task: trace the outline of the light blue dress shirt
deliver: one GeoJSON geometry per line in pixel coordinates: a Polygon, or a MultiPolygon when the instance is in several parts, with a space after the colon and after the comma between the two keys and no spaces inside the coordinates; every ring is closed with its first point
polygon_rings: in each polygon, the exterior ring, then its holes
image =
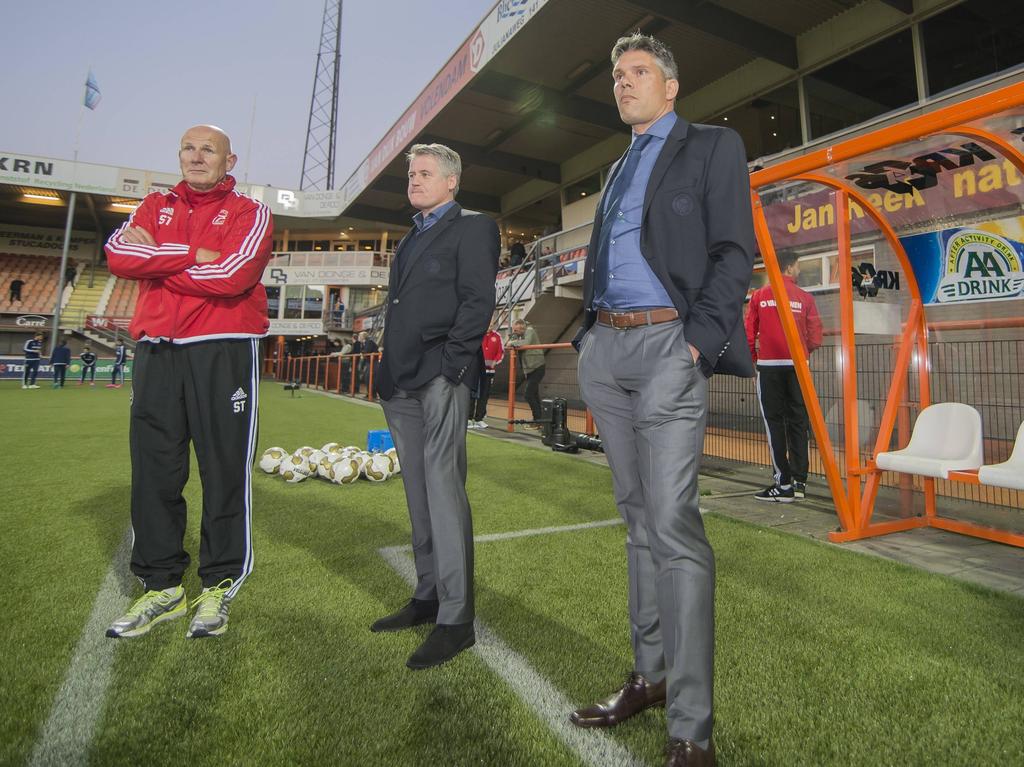
{"type": "Polygon", "coordinates": [[[595,307],[618,310],[674,307],[671,299],[641,253],[640,240],[644,198],[647,186],[656,161],[664,146],[667,137],[677,120],[676,114],[670,111],[650,126],[645,135],[653,137],[642,151],[636,172],[617,209],[604,211],[603,226],[611,226],[608,253],[608,276],[604,292],[594,300],[595,307]]]}

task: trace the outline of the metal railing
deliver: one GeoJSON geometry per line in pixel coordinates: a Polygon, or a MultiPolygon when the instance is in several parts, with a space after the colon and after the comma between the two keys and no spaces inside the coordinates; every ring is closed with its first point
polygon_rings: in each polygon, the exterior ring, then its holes
{"type": "MultiPolygon", "coordinates": [[[[980,343],[973,341],[944,341],[931,344],[933,401],[965,401],[980,410],[984,424],[986,464],[1005,460],[1012,449],[1017,428],[1024,419],[1024,338],[980,343]]],[[[593,418],[581,398],[577,376],[577,354],[568,343],[507,348],[492,385],[488,416],[513,431],[510,420],[531,419],[531,411],[522,396],[523,380],[517,354],[528,349],[544,349],[546,372],[540,384],[540,398],[563,397],[568,401],[568,426],[572,431],[594,434],[593,418]]],[[[771,458],[754,380],[718,375],[710,379],[704,456],[745,464],[771,468],[771,458]]],[[[276,378],[373,401],[373,380],[381,353],[367,355],[291,357],[283,362],[281,375],[269,359],[265,372],[276,378]]],[[[861,425],[860,443],[862,461],[870,458],[896,357],[894,344],[878,343],[857,346],[861,425]]],[[[839,347],[828,343],[811,355],[810,366],[828,429],[835,437],[843,433],[843,386],[839,347]]],[[[937,493],[949,501],[986,506],[1019,509],[1024,507],[1024,492],[944,481],[937,483],[937,493]]],[[[920,405],[916,386],[910,386],[901,410],[893,447],[905,445],[920,405]]],[[[886,471],[881,484],[913,493],[921,492],[919,478],[886,471]]],[[[808,435],[811,473],[823,475],[825,466],[813,435],[808,435]]]]}

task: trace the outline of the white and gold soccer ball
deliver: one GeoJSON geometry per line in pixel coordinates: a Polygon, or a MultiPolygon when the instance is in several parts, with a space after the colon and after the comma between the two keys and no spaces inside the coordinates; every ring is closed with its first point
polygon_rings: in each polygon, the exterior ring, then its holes
{"type": "Polygon", "coordinates": [[[325,444],[319,449],[325,454],[329,454],[337,449],[341,447],[338,442],[329,442],[325,444]]]}
{"type": "Polygon", "coordinates": [[[308,460],[304,456],[293,454],[282,461],[278,471],[285,480],[291,483],[300,482],[307,478],[310,472],[308,460]]]}
{"type": "Polygon", "coordinates": [[[329,480],[331,480],[331,470],[333,465],[338,459],[338,457],[328,453],[323,456],[316,465],[316,472],[319,477],[329,480]]]}
{"type": "Polygon", "coordinates": [[[358,462],[350,458],[344,458],[337,461],[332,464],[329,477],[331,481],[337,484],[350,484],[355,482],[360,476],[360,468],[358,462]]]}
{"type": "Polygon", "coordinates": [[[371,455],[363,470],[364,474],[369,481],[379,482],[387,480],[393,474],[393,462],[390,456],[383,453],[376,453],[371,455]]]}
{"type": "Polygon", "coordinates": [[[400,464],[396,448],[392,447],[385,451],[384,450],[384,454],[390,456],[392,460],[393,465],[392,470],[393,474],[397,474],[401,472],[400,464]]]}
{"type": "Polygon", "coordinates": [[[271,474],[277,473],[282,461],[289,456],[289,452],[279,447],[271,447],[264,451],[258,462],[259,468],[266,473],[271,474]]]}
{"type": "Polygon", "coordinates": [[[313,452],[306,456],[306,458],[310,465],[310,474],[315,475],[317,474],[320,461],[327,457],[327,454],[320,450],[316,449],[313,452]]]}

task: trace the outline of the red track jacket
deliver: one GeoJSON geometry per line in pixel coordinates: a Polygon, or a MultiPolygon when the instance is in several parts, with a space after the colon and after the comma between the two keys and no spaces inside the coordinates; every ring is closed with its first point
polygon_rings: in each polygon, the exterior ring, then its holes
{"type": "Polygon", "coordinates": [[[493,370],[503,359],[504,355],[504,344],[500,335],[495,330],[490,330],[483,336],[482,346],[484,361],[487,369],[493,370]]]}
{"type": "Polygon", "coordinates": [[[227,176],[209,192],[195,192],[183,181],[166,193],[153,193],[147,196],[124,225],[110,237],[105,247],[110,273],[139,281],[139,296],[129,331],[136,340],[157,340],[187,343],[213,339],[264,337],[269,326],[266,293],[260,281],[272,251],[272,218],[267,206],[234,190],[235,178],[227,176]],[[126,243],[122,236],[129,225],[143,227],[156,239],[157,247],[126,243]],[[216,262],[196,265],[196,251],[201,247],[221,252],[221,256],[216,262]]]}
{"type": "MultiPolygon", "coordinates": [[[[766,285],[753,292],[745,322],[747,339],[752,358],[756,364],[773,366],[784,365],[793,366],[793,361],[782,328],[774,297],[770,285],[766,285]]],[[[822,323],[813,296],[799,287],[791,277],[783,275],[792,312],[807,356],[820,346],[822,341],[822,323]]]]}

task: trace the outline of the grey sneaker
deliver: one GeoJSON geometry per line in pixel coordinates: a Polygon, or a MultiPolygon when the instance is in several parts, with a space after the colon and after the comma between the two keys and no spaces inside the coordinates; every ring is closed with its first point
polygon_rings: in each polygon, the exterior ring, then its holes
{"type": "Polygon", "coordinates": [[[194,600],[193,604],[196,610],[187,633],[186,638],[199,638],[211,636],[220,636],[226,631],[228,620],[228,610],[231,599],[227,594],[234,582],[230,579],[224,579],[216,587],[204,588],[199,597],[194,600]]]}
{"type": "Polygon", "coordinates": [[[144,635],[155,625],[161,622],[184,616],[187,611],[187,601],[184,589],[179,585],[170,594],[161,590],[148,591],[135,601],[126,613],[111,624],[106,633],[106,637],[119,638],[130,638],[144,635]]]}

